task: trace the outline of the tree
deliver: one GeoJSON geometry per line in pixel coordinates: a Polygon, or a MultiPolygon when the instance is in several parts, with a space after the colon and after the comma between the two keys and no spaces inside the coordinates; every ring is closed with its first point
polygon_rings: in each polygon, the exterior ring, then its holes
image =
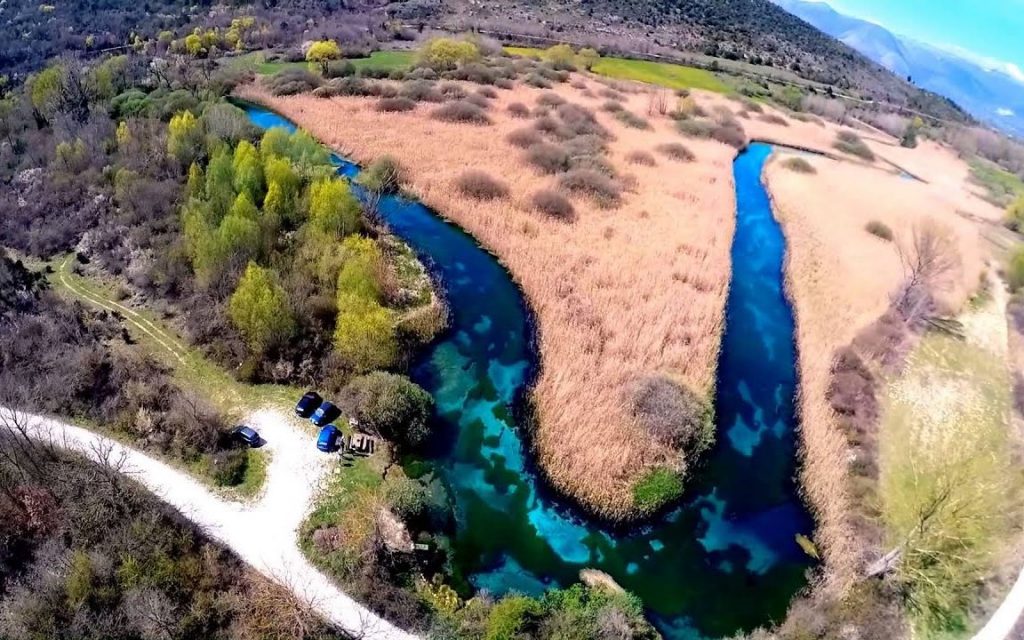
{"type": "Polygon", "coordinates": [[[459,65],[477,60],[481,55],[476,45],[471,42],[446,38],[434,38],[425,43],[418,53],[417,64],[440,71],[454,69],[459,65]]]}
{"type": "Polygon", "coordinates": [[[183,166],[187,166],[201,156],[203,138],[200,124],[192,112],[186,110],[172,116],[168,126],[167,146],[168,154],[177,160],[183,166]]]}
{"type": "Polygon", "coordinates": [[[289,157],[290,135],[288,131],[282,127],[273,127],[265,131],[258,146],[265,163],[271,156],[289,157]]]}
{"type": "Polygon", "coordinates": [[[264,182],[263,167],[259,152],[248,140],[243,140],[236,146],[233,158],[233,186],[236,192],[245,193],[252,203],[261,202],[263,198],[264,182]]]}
{"type": "Polygon", "coordinates": [[[353,235],[348,237],[342,242],[343,262],[338,275],[337,288],[338,293],[350,294],[368,300],[379,302],[381,293],[379,275],[383,260],[381,252],[375,241],[369,238],[353,235]]]}
{"type": "Polygon", "coordinates": [[[233,167],[232,157],[226,148],[220,147],[213,155],[207,167],[206,176],[206,197],[211,206],[211,211],[215,214],[215,218],[210,221],[215,225],[224,216],[235,199],[233,167]]]}
{"type": "Polygon", "coordinates": [[[911,122],[907,126],[901,139],[901,146],[909,148],[915,148],[917,145],[917,138],[920,131],[924,126],[924,122],[919,116],[915,116],[911,122]]]}
{"type": "Polygon", "coordinates": [[[391,367],[397,358],[398,346],[392,313],[376,302],[345,292],[340,292],[338,296],[338,312],[334,337],[335,352],[351,371],[361,372],[391,367]]]}
{"type": "Polygon", "coordinates": [[[1016,291],[1024,287],[1024,247],[1018,247],[1011,256],[1007,271],[1007,276],[1008,284],[1012,291],[1016,291]]]}
{"type": "Polygon", "coordinates": [[[403,449],[416,449],[426,444],[431,433],[430,420],[433,410],[433,399],[428,393],[405,376],[377,371],[355,379],[346,386],[341,395],[341,402],[344,409],[359,421],[361,428],[367,429],[403,449]]]}
{"type": "Polygon", "coordinates": [[[935,294],[948,290],[961,266],[961,261],[955,238],[950,230],[931,220],[914,226],[911,243],[907,246],[898,242],[897,249],[904,272],[904,281],[895,296],[894,306],[908,324],[912,325],[929,317],[934,311],[935,294]]]}
{"type": "Polygon", "coordinates": [[[283,197],[293,200],[298,197],[302,181],[301,177],[295,171],[288,157],[269,156],[264,162],[263,174],[269,190],[270,183],[276,183],[283,197]]]}
{"type": "Polygon", "coordinates": [[[543,57],[557,68],[567,68],[572,67],[575,59],[575,54],[571,46],[567,44],[557,44],[544,51],[543,57]]]}
{"type": "Polygon", "coordinates": [[[1019,233],[1024,232],[1024,194],[1020,194],[1007,208],[1005,218],[1007,226],[1019,233]]]}
{"type": "Polygon", "coordinates": [[[255,207],[244,201],[245,196],[240,194],[239,198],[244,200],[240,204],[240,212],[237,216],[234,211],[223,219],[218,230],[218,238],[219,244],[218,253],[222,263],[214,266],[220,269],[230,264],[241,264],[257,256],[261,246],[261,231],[255,211],[255,207]]]}
{"type": "Polygon", "coordinates": [[[315,230],[340,238],[359,230],[361,210],[359,204],[346,181],[333,177],[318,181],[311,185],[309,191],[309,222],[315,230]]]}
{"type": "Polygon", "coordinates": [[[288,338],[294,329],[294,323],[285,292],[278,282],[276,273],[250,262],[229,302],[228,309],[229,317],[254,353],[261,354],[272,345],[288,338]]]}
{"type": "Polygon", "coordinates": [[[589,48],[583,48],[578,52],[577,57],[579,63],[581,67],[587,70],[591,70],[600,60],[600,54],[595,49],[587,47],[589,48]]]}
{"type": "Polygon", "coordinates": [[[306,53],[306,60],[311,63],[314,63],[320,66],[322,75],[326,76],[329,61],[341,58],[341,50],[335,40],[321,40],[312,43],[306,53]]]}
{"type": "Polygon", "coordinates": [[[196,162],[190,163],[186,187],[186,193],[189,198],[201,198],[205,196],[205,175],[202,169],[196,162]]]}

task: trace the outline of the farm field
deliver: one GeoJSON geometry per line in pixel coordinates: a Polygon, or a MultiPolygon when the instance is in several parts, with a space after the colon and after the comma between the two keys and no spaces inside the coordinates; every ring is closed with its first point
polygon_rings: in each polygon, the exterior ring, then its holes
{"type": "MultiPolygon", "coordinates": [[[[372,52],[368,57],[354,58],[346,58],[358,70],[364,68],[371,68],[388,70],[403,69],[408,67],[412,64],[414,53],[409,51],[382,50],[372,52]]],[[[233,58],[229,64],[253,64],[257,73],[263,75],[273,74],[288,68],[308,68],[309,63],[303,61],[293,62],[266,61],[264,53],[256,52],[233,58]]]]}

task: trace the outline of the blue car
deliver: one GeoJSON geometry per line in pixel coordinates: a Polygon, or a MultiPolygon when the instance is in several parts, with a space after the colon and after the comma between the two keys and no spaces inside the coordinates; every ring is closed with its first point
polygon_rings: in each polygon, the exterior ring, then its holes
{"type": "Polygon", "coordinates": [[[298,402],[295,408],[295,414],[301,418],[309,418],[320,405],[323,402],[321,397],[317,392],[310,391],[305,394],[298,402]]]}
{"type": "Polygon", "coordinates": [[[321,427],[331,422],[342,414],[340,411],[332,402],[324,401],[317,409],[310,418],[311,422],[317,427],[321,427]]]}
{"type": "Polygon", "coordinates": [[[261,441],[259,434],[253,429],[245,425],[239,425],[233,430],[234,435],[241,441],[250,447],[254,447],[259,445],[261,441]]]}
{"type": "Polygon", "coordinates": [[[337,441],[340,433],[336,426],[332,424],[328,424],[321,429],[317,441],[317,447],[320,452],[331,453],[337,449],[337,441]]]}

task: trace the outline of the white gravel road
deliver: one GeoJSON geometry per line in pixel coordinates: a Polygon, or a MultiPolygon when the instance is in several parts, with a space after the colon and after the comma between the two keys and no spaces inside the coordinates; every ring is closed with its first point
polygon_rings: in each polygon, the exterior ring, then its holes
{"type": "Polygon", "coordinates": [[[251,416],[249,423],[266,441],[265,448],[271,455],[263,494],[253,503],[239,503],[222,499],[187,474],[134,449],[119,444],[85,429],[46,418],[31,415],[29,420],[31,435],[99,459],[101,451],[110,451],[106,459],[119,461],[122,472],[130,475],[202,528],[207,534],[223,543],[259,572],[286,587],[330,622],[357,638],[368,640],[412,640],[417,637],[384,620],[345,594],[307,561],[297,546],[297,530],[311,508],[313,498],[330,469],[331,457],[317,451],[313,437],[295,426],[290,418],[276,411],[264,410],[251,416]]]}

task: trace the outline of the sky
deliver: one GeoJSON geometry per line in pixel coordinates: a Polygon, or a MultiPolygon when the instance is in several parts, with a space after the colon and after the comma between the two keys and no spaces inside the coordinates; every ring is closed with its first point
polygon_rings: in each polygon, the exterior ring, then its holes
{"type": "Polygon", "coordinates": [[[1024,0],[826,0],[837,11],[877,23],[896,33],[908,36],[935,46],[965,54],[986,66],[997,68],[1024,79],[1024,0]]]}

